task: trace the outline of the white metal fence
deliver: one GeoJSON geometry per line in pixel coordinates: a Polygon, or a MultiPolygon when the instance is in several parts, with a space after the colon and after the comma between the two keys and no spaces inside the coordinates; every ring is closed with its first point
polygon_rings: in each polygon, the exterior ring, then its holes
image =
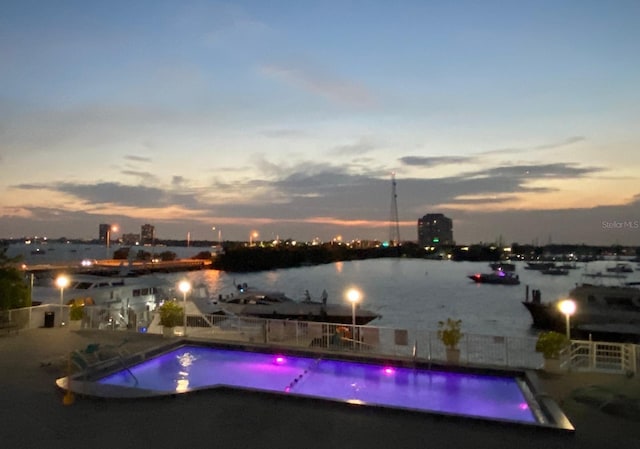
{"type": "Polygon", "coordinates": [[[638,370],[638,362],[640,351],[640,346],[632,344],[576,340],[572,340],[570,350],[567,355],[569,368],[576,371],[590,371],[635,374],[638,370]]]}
{"type": "MultiPolygon", "coordinates": [[[[356,326],[328,323],[265,319],[246,317],[195,314],[187,316],[187,336],[214,341],[244,342],[276,345],[280,347],[305,348],[334,352],[365,353],[377,356],[400,357],[438,363],[447,363],[446,349],[437,336],[437,331],[366,326],[356,326]]],[[[69,322],[70,306],[43,305],[33,307],[0,312],[1,321],[14,323],[19,330],[45,327],[60,327],[63,323],[71,328],[116,329],[140,332],[163,333],[157,314],[150,312],[138,317],[135,325],[126,326],[117,317],[121,311],[102,308],[95,306],[85,308],[82,320],[69,322]]],[[[465,333],[459,345],[461,364],[514,368],[537,369],[543,366],[543,358],[535,349],[536,337],[493,336],[465,333]]],[[[636,374],[640,368],[640,346],[632,344],[573,340],[569,349],[564,355],[564,367],[570,370],[630,374],[636,374]]],[[[176,330],[179,336],[184,332],[180,326],[176,330]]]]}

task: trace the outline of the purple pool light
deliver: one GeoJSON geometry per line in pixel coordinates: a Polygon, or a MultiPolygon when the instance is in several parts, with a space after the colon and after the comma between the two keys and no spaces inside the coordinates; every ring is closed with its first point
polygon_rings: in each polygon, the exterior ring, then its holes
{"type": "Polygon", "coordinates": [[[365,363],[342,360],[316,359],[308,357],[250,352],[198,346],[184,346],[101,379],[99,383],[171,393],[184,392],[199,388],[219,386],[239,387],[360,404],[467,416],[524,423],[537,423],[536,415],[532,411],[521,383],[517,378],[491,375],[449,372],[365,363]]]}

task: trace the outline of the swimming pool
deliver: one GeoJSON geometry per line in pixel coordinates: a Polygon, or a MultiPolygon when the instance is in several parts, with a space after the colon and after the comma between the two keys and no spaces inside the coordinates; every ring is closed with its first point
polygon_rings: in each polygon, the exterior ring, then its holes
{"type": "Polygon", "coordinates": [[[548,424],[548,420],[526,383],[521,377],[480,373],[442,371],[349,360],[328,359],[305,355],[289,355],[193,345],[185,345],[96,380],[99,385],[122,387],[172,394],[219,386],[242,388],[365,405],[537,425],[548,424]]]}

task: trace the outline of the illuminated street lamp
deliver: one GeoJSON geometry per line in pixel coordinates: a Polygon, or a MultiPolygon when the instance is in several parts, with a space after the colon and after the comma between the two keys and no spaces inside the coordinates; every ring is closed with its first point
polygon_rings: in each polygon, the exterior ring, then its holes
{"type": "Polygon", "coordinates": [[[218,228],[218,229],[214,226],[212,229],[214,232],[217,229],[218,231],[218,245],[221,246],[222,239],[221,234],[221,229],[218,228]]]}
{"type": "Polygon", "coordinates": [[[356,320],[356,304],[360,301],[362,296],[360,291],[354,288],[347,290],[346,296],[349,302],[351,302],[352,308],[352,333],[353,345],[355,349],[355,342],[356,320]]]}
{"type": "Polygon", "coordinates": [[[576,305],[574,301],[570,299],[566,299],[559,302],[558,305],[559,310],[565,315],[566,321],[566,335],[567,339],[570,339],[570,316],[574,314],[576,310],[576,305]]]}
{"type": "Polygon", "coordinates": [[[68,286],[70,281],[68,277],[64,275],[61,275],[56,278],[56,284],[60,289],[60,312],[61,326],[65,324],[64,323],[62,319],[64,302],[64,289],[68,286]]]}
{"type": "Polygon", "coordinates": [[[257,231],[253,231],[250,233],[249,240],[249,246],[253,246],[254,239],[256,239],[259,235],[257,231]]]}
{"type": "Polygon", "coordinates": [[[109,248],[110,248],[111,232],[115,232],[114,233],[118,231],[118,227],[116,225],[112,225],[107,229],[106,236],[106,244],[107,254],[107,258],[108,260],[110,255],[109,248]]]}
{"type": "Polygon", "coordinates": [[[184,280],[179,283],[179,289],[183,294],[183,336],[187,336],[187,316],[186,297],[191,288],[190,282],[184,280]]]}

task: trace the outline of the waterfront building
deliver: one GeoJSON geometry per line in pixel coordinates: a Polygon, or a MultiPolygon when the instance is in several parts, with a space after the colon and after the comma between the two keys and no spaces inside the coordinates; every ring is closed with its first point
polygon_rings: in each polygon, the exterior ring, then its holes
{"type": "Polygon", "coordinates": [[[111,226],[111,224],[99,224],[99,234],[98,238],[100,242],[101,243],[105,243],[105,245],[107,241],[107,237],[110,232],[111,226]]]}
{"type": "Polygon", "coordinates": [[[155,227],[150,224],[145,224],[141,226],[141,232],[140,236],[141,244],[146,245],[152,245],[154,241],[155,235],[155,227]]]}
{"type": "Polygon", "coordinates": [[[454,245],[453,234],[453,227],[452,220],[442,214],[437,213],[433,214],[427,214],[418,220],[418,244],[423,247],[431,246],[454,245]]]}

